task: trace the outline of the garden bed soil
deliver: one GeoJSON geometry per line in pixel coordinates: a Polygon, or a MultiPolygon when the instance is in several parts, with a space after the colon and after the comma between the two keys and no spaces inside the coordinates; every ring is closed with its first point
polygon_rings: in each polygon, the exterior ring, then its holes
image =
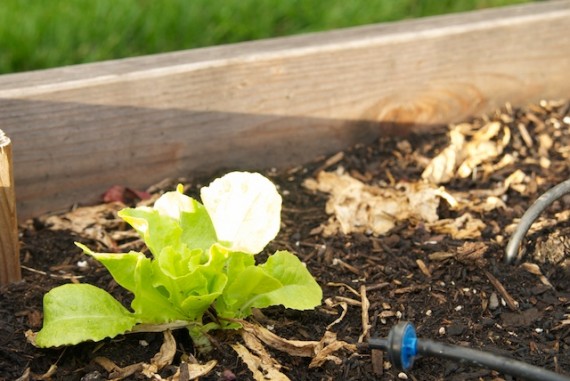
{"type": "MultiPolygon", "coordinates": [[[[329,328],[340,340],[356,344],[363,335],[363,322],[370,325],[369,336],[386,336],[392,326],[402,319],[414,323],[419,336],[500,354],[570,376],[570,271],[567,266],[570,223],[566,213],[570,208],[570,197],[563,197],[542,214],[538,228],[528,233],[523,243],[525,253],[523,259],[513,266],[503,263],[504,250],[515,220],[547,189],[570,177],[570,104],[565,102],[543,102],[525,109],[506,108],[468,123],[476,130],[494,120],[501,123],[501,140],[509,129],[510,138],[498,156],[480,164],[468,177],[455,176],[442,184],[448,192],[495,192],[503,206],[468,211],[476,219],[483,221],[478,237],[447,234],[414,217],[401,219],[385,234],[372,234],[368,228],[360,232],[326,234],[331,216],[324,210],[330,195],[307,187],[306,179],[316,180],[321,173],[346,174],[368,185],[396,189],[399,181],[418,182],[429,161],[450,145],[449,129],[443,128],[428,135],[383,138],[368,145],[360,145],[300,167],[264,172],[278,187],[283,197],[282,230],[265,252],[286,249],[298,254],[323,288],[326,303],[312,311],[290,311],[276,306],[256,313],[252,319],[286,339],[319,340],[346,307],[346,316],[329,328]],[[520,169],[526,176],[519,184],[499,191],[509,176],[520,169]],[[505,155],[514,160],[499,164],[505,155]],[[561,253],[554,261],[548,253],[561,253]],[[550,144],[541,141],[550,137],[550,144]]],[[[25,332],[42,328],[42,296],[54,286],[70,282],[91,283],[106,289],[127,306],[131,296],[116,284],[106,270],[74,245],[77,240],[99,251],[143,249],[141,242],[133,238],[127,227],[117,219],[116,212],[122,205],[115,202],[98,205],[97,217],[103,227],[74,225],[64,213],[39,217],[21,226],[21,262],[23,266],[23,281],[2,288],[0,295],[0,380],[75,380],[94,381],[112,378],[96,358],[108,358],[120,367],[151,360],[164,341],[161,333],[128,334],[97,343],[89,342],[68,348],[38,349],[27,342],[25,332]],[[125,232],[122,239],[116,232],[125,232]]],[[[508,380],[515,378],[489,370],[435,358],[420,358],[406,375],[390,366],[383,352],[359,353],[344,349],[335,353],[340,362],[329,361],[320,367],[309,368],[310,359],[268,349],[282,366],[281,371],[292,380],[508,380]]],[[[215,368],[199,380],[253,380],[252,374],[230,345],[242,339],[235,331],[214,332],[215,351],[206,357],[196,354],[185,330],[174,331],[178,349],[173,362],[159,373],[166,379],[177,371],[182,359],[189,362],[193,354],[200,363],[217,360],[215,368]]],[[[188,194],[197,198],[199,188],[218,176],[214,175],[168,180],[149,190],[152,195],[173,189],[178,181],[185,182],[188,194]]],[[[465,209],[454,209],[442,200],[437,208],[438,219],[456,219],[467,213],[465,209]]],[[[118,197],[128,204],[138,196],[129,190],[118,197]]],[[[139,371],[124,379],[139,380],[147,378],[139,371]]],[[[184,371],[178,379],[189,379],[184,371]]]]}

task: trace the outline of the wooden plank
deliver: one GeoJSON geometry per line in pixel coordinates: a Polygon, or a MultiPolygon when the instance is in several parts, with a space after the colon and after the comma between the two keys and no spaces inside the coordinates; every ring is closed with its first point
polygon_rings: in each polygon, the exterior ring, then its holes
{"type": "Polygon", "coordinates": [[[544,98],[567,97],[570,92],[570,0],[564,0],[408,21],[151,56],[0,76],[0,125],[15,141],[15,171],[20,218],[94,199],[107,187],[119,183],[135,187],[146,186],[163,178],[222,168],[257,168],[298,164],[322,154],[329,154],[357,142],[372,140],[382,133],[402,132],[454,122],[509,102],[518,105],[544,98]]]}
{"type": "Polygon", "coordinates": [[[18,229],[16,211],[16,199],[15,195],[13,174],[11,141],[1,129],[0,132],[0,286],[21,280],[21,274],[19,254],[19,246],[18,229]]]}

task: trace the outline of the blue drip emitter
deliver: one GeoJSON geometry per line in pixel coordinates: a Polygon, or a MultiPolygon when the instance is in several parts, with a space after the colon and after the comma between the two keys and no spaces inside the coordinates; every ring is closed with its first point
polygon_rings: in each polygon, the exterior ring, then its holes
{"type": "Polygon", "coordinates": [[[368,340],[368,348],[381,350],[386,352],[391,363],[398,369],[408,371],[412,366],[416,357],[420,355],[425,356],[434,356],[477,366],[481,366],[528,380],[545,381],[570,381],[569,377],[543,368],[492,353],[455,345],[437,342],[427,339],[418,339],[414,326],[409,322],[401,322],[392,327],[387,338],[372,338],[368,340]]]}

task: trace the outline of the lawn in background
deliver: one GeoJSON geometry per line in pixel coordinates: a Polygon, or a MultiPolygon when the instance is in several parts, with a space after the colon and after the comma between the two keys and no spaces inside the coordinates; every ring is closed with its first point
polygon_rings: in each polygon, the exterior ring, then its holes
{"type": "Polygon", "coordinates": [[[360,25],[527,2],[527,0],[283,0],[0,0],[0,74],[142,55],[309,32],[320,31],[360,25]]]}

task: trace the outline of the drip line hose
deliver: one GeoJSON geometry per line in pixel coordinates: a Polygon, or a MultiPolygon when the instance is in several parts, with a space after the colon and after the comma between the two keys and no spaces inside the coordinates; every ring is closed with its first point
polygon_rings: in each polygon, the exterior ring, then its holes
{"type": "Polygon", "coordinates": [[[387,339],[368,339],[367,349],[379,349],[386,352],[391,363],[397,368],[406,371],[412,367],[415,357],[419,355],[443,358],[467,364],[484,367],[527,380],[532,381],[570,381],[570,378],[560,374],[516,360],[490,353],[454,345],[445,344],[426,339],[419,339],[412,324],[408,322],[401,322],[391,329],[387,339]]]}
{"type": "Polygon", "coordinates": [[[507,264],[512,262],[516,256],[521,242],[531,226],[534,222],[544,210],[557,200],[567,194],[570,194],[570,178],[550,189],[538,198],[524,214],[521,219],[514,233],[511,237],[505,251],[505,261],[507,264]]]}

